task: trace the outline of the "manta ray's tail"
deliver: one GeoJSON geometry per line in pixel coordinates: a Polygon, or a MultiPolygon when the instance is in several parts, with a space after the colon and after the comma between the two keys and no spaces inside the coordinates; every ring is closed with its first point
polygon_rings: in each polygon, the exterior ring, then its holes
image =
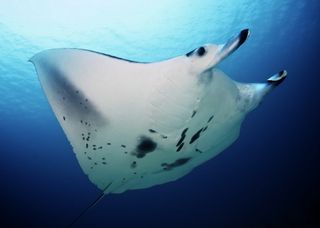
{"type": "Polygon", "coordinates": [[[71,227],[84,215],[92,208],[96,205],[103,199],[106,194],[107,193],[105,193],[107,189],[108,189],[111,184],[112,183],[108,184],[101,194],[87,207],[66,227],[71,227]]]}
{"type": "Polygon", "coordinates": [[[99,197],[86,208],[66,227],[72,227],[84,214],[96,205],[102,200],[105,195],[105,193],[102,193],[99,197]]]}

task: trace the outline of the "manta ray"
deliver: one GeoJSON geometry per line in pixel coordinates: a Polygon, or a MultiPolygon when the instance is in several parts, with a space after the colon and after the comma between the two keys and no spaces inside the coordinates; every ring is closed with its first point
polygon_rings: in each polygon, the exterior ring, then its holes
{"type": "Polygon", "coordinates": [[[264,83],[241,83],[233,80],[215,66],[240,47],[248,38],[249,30],[245,29],[224,44],[206,44],[184,55],[158,62],[145,63],[133,61],[93,51],[82,49],[66,48],[45,50],[33,56],[30,60],[34,65],[43,89],[53,110],[71,145],[82,170],[97,187],[102,190],[102,196],[109,193],[121,193],[129,190],[147,188],[176,180],[186,175],[196,167],[216,156],[224,150],[238,138],[241,124],[249,112],[256,108],[267,94],[284,80],[287,74],[284,70],[272,76],[264,83]]]}

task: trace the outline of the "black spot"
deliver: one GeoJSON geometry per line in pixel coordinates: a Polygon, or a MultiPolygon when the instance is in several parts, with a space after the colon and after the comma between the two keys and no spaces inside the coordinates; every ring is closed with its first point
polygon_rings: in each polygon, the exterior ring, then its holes
{"type": "Polygon", "coordinates": [[[85,140],[85,137],[82,137],[82,140],[85,140]]]}
{"type": "Polygon", "coordinates": [[[182,148],[184,145],[184,143],[180,144],[180,145],[177,149],[176,151],[179,152],[182,148]]]}
{"type": "Polygon", "coordinates": [[[126,151],[123,153],[128,154],[128,152],[126,151]]]}
{"type": "Polygon", "coordinates": [[[102,160],[105,160],[105,157],[102,157],[102,160]]]}
{"type": "Polygon", "coordinates": [[[201,47],[197,49],[197,54],[198,56],[202,56],[206,53],[206,49],[203,47],[201,47]]]}
{"type": "Polygon", "coordinates": [[[126,148],[126,145],[121,145],[122,148],[126,148]]]}
{"type": "Polygon", "coordinates": [[[196,152],[202,153],[204,152],[196,148],[196,152]]]}
{"type": "Polygon", "coordinates": [[[162,169],[169,171],[167,170],[172,170],[173,168],[181,166],[187,163],[191,158],[192,157],[185,157],[187,158],[182,158],[178,159],[172,163],[168,164],[167,163],[163,163],[160,165],[164,168],[162,169]]]}
{"type": "Polygon", "coordinates": [[[185,158],[177,159],[173,164],[176,166],[180,166],[186,164],[191,158],[192,157],[189,157],[185,158]]]}
{"type": "Polygon", "coordinates": [[[207,130],[208,126],[205,126],[202,131],[203,132],[207,130]]]}
{"type": "Polygon", "coordinates": [[[78,94],[79,92],[77,89],[76,93],[78,94]]]}
{"type": "Polygon", "coordinates": [[[90,156],[86,157],[90,160],[92,160],[92,158],[90,156]]]}
{"type": "Polygon", "coordinates": [[[140,141],[136,148],[136,151],[132,153],[138,158],[143,158],[146,154],[151,152],[155,150],[157,146],[157,142],[156,144],[151,138],[144,136],[140,138],[140,141]]]}
{"type": "Polygon", "coordinates": [[[164,135],[162,135],[160,136],[164,139],[167,139],[168,137],[164,135]]]}
{"type": "Polygon", "coordinates": [[[98,149],[102,149],[104,147],[100,146],[99,145],[98,149]]]}
{"type": "Polygon", "coordinates": [[[111,145],[111,143],[107,143],[107,145],[111,145]]]}
{"type": "Polygon", "coordinates": [[[86,139],[86,141],[89,141],[90,140],[90,136],[89,135],[86,139]]]}
{"type": "Polygon", "coordinates": [[[83,120],[80,120],[81,124],[83,124],[83,120]]]}
{"type": "Polygon", "coordinates": [[[84,136],[84,133],[83,133],[80,135],[84,136]]]}
{"type": "Polygon", "coordinates": [[[102,164],[106,165],[107,163],[103,161],[102,164]]]}
{"type": "Polygon", "coordinates": [[[96,145],[94,144],[91,146],[96,147],[96,145]]]}
{"type": "Polygon", "coordinates": [[[213,119],[214,115],[213,115],[208,119],[208,123],[213,119]]]}
{"type": "Polygon", "coordinates": [[[94,162],[94,165],[98,165],[98,163],[96,162],[94,162]]]}
{"type": "Polygon", "coordinates": [[[180,134],[185,135],[188,130],[188,128],[185,128],[182,132],[182,133],[180,134]]]}
{"type": "Polygon", "coordinates": [[[88,102],[88,99],[85,99],[85,102],[88,102]]]}
{"type": "Polygon", "coordinates": [[[155,150],[157,145],[151,138],[146,137],[142,137],[141,141],[140,142],[137,147],[138,150],[140,151],[151,152],[155,150]]]}
{"type": "Polygon", "coordinates": [[[156,133],[158,132],[152,129],[149,129],[149,132],[152,133],[156,133]]]}
{"type": "Polygon", "coordinates": [[[86,148],[88,148],[88,143],[86,143],[86,148]]]}
{"type": "Polygon", "coordinates": [[[136,168],[137,164],[137,163],[138,162],[134,161],[132,162],[130,167],[132,168],[136,168]]]}
{"type": "Polygon", "coordinates": [[[197,111],[195,110],[194,110],[191,117],[192,118],[196,115],[197,111]]]}
{"type": "Polygon", "coordinates": [[[94,146],[93,150],[97,150],[96,149],[94,146]]]}
{"type": "Polygon", "coordinates": [[[66,119],[66,117],[64,115],[63,118],[64,122],[66,119]]]}
{"type": "Polygon", "coordinates": [[[188,131],[188,128],[186,128],[182,131],[181,136],[181,138],[180,139],[176,145],[176,147],[179,147],[181,143],[182,143],[186,136],[186,132],[188,131]]]}
{"type": "Polygon", "coordinates": [[[200,137],[200,134],[203,129],[202,127],[200,130],[193,135],[189,143],[190,144],[191,144],[195,141],[200,137]]]}
{"type": "Polygon", "coordinates": [[[90,133],[92,132],[88,132],[88,135],[92,134],[90,133]]]}

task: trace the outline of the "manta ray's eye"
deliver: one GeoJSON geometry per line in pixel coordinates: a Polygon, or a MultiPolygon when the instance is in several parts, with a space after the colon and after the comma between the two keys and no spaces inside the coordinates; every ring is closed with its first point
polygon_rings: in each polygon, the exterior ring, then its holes
{"type": "Polygon", "coordinates": [[[205,48],[204,47],[200,47],[199,49],[198,47],[197,54],[199,56],[203,56],[206,52],[205,48]]]}

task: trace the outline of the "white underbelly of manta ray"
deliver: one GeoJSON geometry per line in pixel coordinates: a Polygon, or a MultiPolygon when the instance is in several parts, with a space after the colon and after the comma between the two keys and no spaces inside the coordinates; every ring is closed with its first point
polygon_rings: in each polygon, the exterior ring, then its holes
{"type": "Polygon", "coordinates": [[[35,66],[44,91],[55,114],[72,146],[81,167],[93,183],[106,193],[120,193],[130,189],[141,189],[175,180],[187,174],[194,168],[220,153],[238,138],[240,126],[247,113],[255,108],[266,94],[286,78],[286,72],[282,71],[268,79],[268,83],[254,84],[244,84],[233,81],[222,72],[214,68],[218,63],[242,45],[249,35],[249,30],[244,30],[238,35],[222,45],[207,44],[185,55],[155,63],[139,63],[91,51],[78,49],[54,49],[44,51],[34,56],[31,61],[35,66]]]}

